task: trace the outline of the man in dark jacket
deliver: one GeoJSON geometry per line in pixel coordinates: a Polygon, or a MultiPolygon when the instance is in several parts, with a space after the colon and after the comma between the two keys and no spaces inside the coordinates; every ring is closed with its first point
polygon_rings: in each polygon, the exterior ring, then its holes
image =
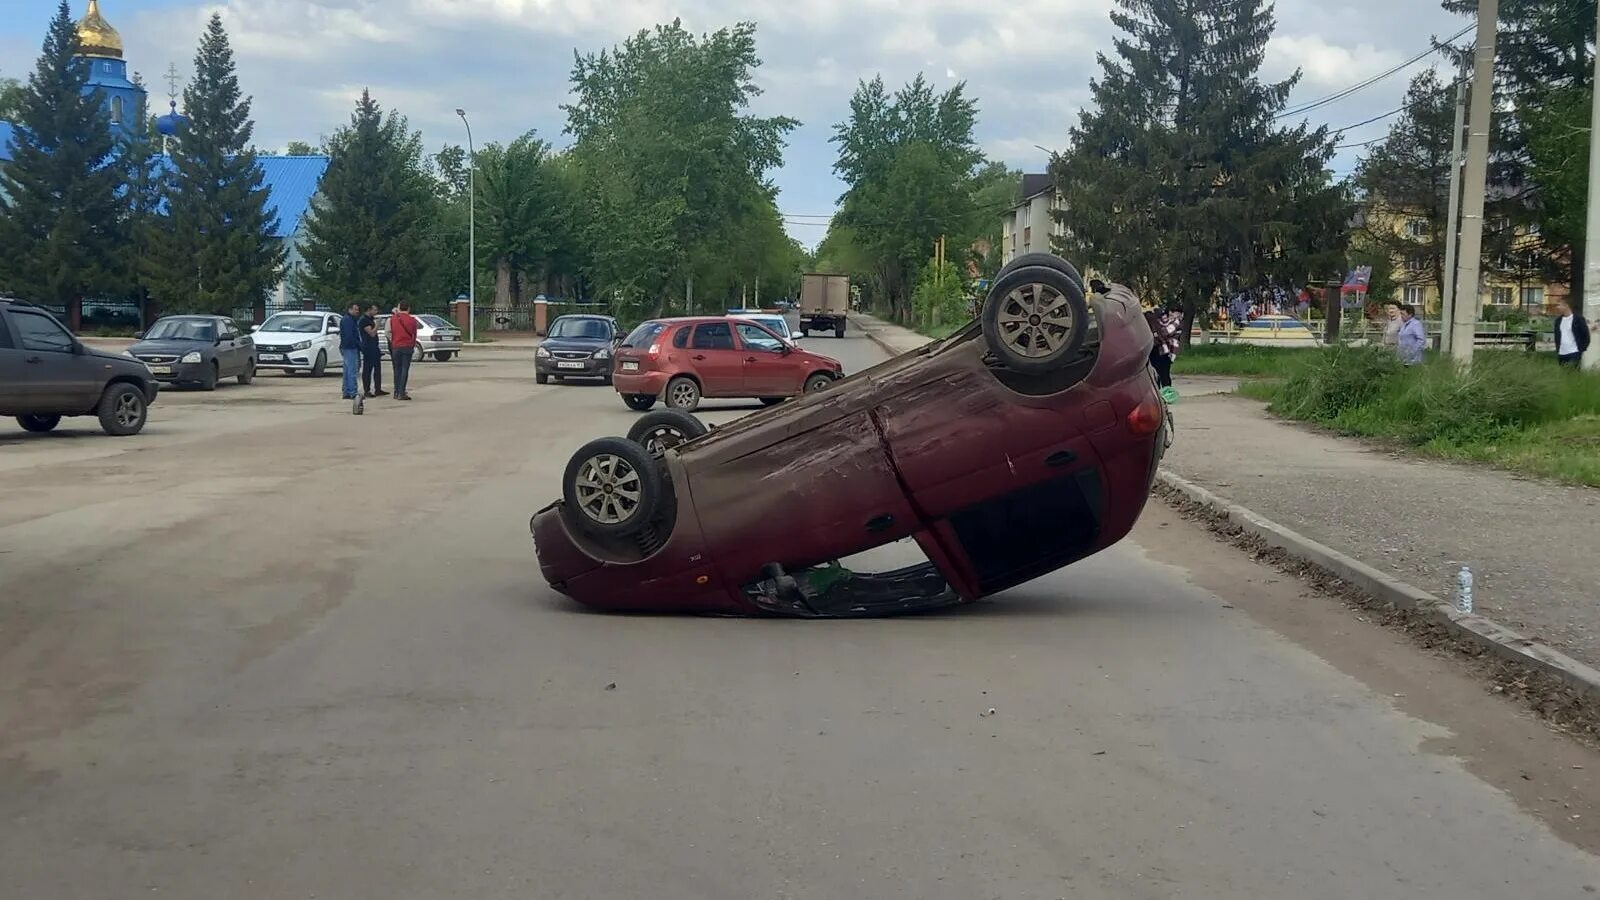
{"type": "Polygon", "coordinates": [[[376,303],[369,302],[358,322],[362,339],[361,356],[361,385],[364,396],[370,398],[387,395],[382,386],[381,351],[376,317],[378,313],[378,307],[376,303]]]}
{"type": "Polygon", "coordinates": [[[1568,300],[1557,300],[1557,312],[1554,323],[1554,333],[1558,362],[1563,366],[1580,368],[1583,353],[1589,348],[1591,337],[1588,325],[1584,317],[1574,312],[1568,300]]]}
{"type": "Polygon", "coordinates": [[[342,368],[342,392],[344,400],[356,399],[358,388],[357,376],[360,364],[361,335],[359,319],[361,309],[359,303],[351,302],[340,322],[340,348],[342,368]]]}

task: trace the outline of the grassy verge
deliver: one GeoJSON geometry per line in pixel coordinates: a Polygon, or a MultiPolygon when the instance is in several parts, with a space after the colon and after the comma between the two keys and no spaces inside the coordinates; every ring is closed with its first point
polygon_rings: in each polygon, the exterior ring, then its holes
{"type": "Polygon", "coordinates": [[[1431,358],[1422,365],[1405,368],[1386,350],[1335,347],[1306,353],[1306,362],[1286,377],[1243,384],[1239,393],[1269,402],[1269,410],[1286,417],[1320,424],[1339,432],[1395,442],[1431,456],[1488,463],[1515,471],[1600,487],[1600,376],[1560,369],[1550,358],[1507,352],[1478,353],[1471,368],[1463,370],[1446,358],[1431,358]]]}
{"type": "Polygon", "coordinates": [[[1173,365],[1173,375],[1216,375],[1220,376],[1289,378],[1310,363],[1316,352],[1308,348],[1269,347],[1233,344],[1196,344],[1183,351],[1173,365]]]}

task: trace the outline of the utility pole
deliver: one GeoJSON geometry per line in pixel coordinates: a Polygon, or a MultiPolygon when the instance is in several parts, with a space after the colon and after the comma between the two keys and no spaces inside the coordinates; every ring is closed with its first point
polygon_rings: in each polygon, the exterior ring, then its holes
{"type": "Polygon", "coordinates": [[[1462,154],[1462,143],[1467,101],[1468,70],[1464,60],[1457,81],[1450,161],[1451,168],[1447,220],[1444,237],[1446,242],[1441,291],[1441,351],[1448,353],[1452,351],[1457,256],[1463,159],[1462,154]]]}
{"type": "Polygon", "coordinates": [[[466,128],[469,145],[469,313],[468,342],[475,343],[475,167],[475,150],[470,126],[464,109],[458,108],[454,111],[462,120],[466,128]]]}
{"type": "Polygon", "coordinates": [[[1481,261],[1485,198],[1497,32],[1498,0],[1479,0],[1474,65],[1462,190],[1461,232],[1455,284],[1452,350],[1452,357],[1460,363],[1469,364],[1473,356],[1475,328],[1480,302],[1479,279],[1481,261]]]}
{"type": "MultiPolygon", "coordinates": [[[[1591,323],[1600,318],[1600,96],[1592,102],[1587,197],[1584,276],[1583,280],[1582,313],[1591,323]]],[[[1591,371],[1600,371],[1600,347],[1592,346],[1582,357],[1582,368],[1591,371]]],[[[1595,74],[1600,78],[1600,53],[1596,53],[1595,74]]],[[[1600,86],[1600,79],[1591,83],[1600,86]]],[[[1596,18],[1600,21],[1600,9],[1596,18]]]]}

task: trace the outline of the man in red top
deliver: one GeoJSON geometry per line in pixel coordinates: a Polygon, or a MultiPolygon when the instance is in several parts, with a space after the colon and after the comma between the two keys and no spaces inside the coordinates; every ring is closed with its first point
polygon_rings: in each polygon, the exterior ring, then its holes
{"type": "Polygon", "coordinates": [[[389,320],[390,336],[390,349],[393,365],[394,398],[398,400],[411,400],[408,390],[409,369],[417,347],[418,321],[409,313],[409,301],[401,301],[389,320]]]}

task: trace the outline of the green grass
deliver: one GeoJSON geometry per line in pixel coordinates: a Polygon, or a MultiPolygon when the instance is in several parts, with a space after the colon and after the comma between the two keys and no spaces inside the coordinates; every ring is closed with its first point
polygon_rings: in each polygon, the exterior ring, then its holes
{"type": "Polygon", "coordinates": [[[1446,358],[1432,357],[1422,365],[1406,368],[1384,349],[1333,347],[1307,353],[1307,363],[1287,377],[1243,384],[1239,393],[1268,401],[1270,410],[1285,417],[1318,423],[1339,432],[1393,442],[1429,456],[1488,463],[1515,471],[1600,487],[1600,376],[1560,369],[1550,357],[1508,352],[1480,352],[1469,369],[1462,369],[1446,358]]]}
{"type": "Polygon", "coordinates": [[[1192,345],[1180,354],[1173,367],[1173,375],[1215,375],[1220,376],[1288,378],[1312,361],[1316,351],[1309,348],[1268,347],[1234,344],[1209,343],[1192,345]]]}

